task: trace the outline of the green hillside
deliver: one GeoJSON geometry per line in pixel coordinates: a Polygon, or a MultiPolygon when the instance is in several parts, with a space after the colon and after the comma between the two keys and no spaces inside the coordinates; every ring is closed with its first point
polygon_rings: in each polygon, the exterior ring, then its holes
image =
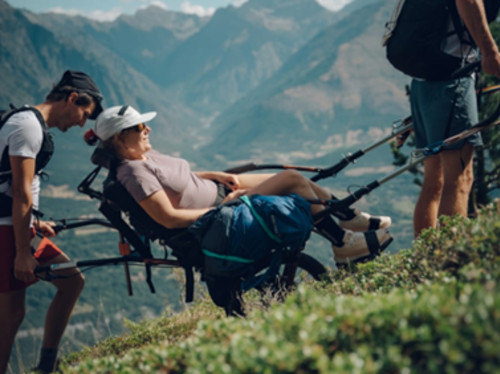
{"type": "Polygon", "coordinates": [[[500,365],[498,350],[500,343],[500,207],[498,203],[484,210],[476,219],[446,218],[441,220],[441,230],[427,230],[413,247],[392,255],[384,255],[372,262],[344,271],[332,273],[333,283],[303,283],[281,304],[252,294],[247,304],[249,314],[246,319],[227,318],[206,299],[182,313],[171,316],[167,312],[160,318],[136,324],[125,321],[129,334],[108,339],[97,345],[65,357],[61,372],[68,373],[350,373],[496,373],[500,365]]]}

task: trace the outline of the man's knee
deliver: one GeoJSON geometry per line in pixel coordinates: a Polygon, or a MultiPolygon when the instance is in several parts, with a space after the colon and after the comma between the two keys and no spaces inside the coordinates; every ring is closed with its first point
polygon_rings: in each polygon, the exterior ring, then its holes
{"type": "Polygon", "coordinates": [[[62,278],[53,280],[52,282],[60,292],[62,292],[68,296],[68,297],[72,297],[77,298],[80,294],[84,287],[85,282],[85,278],[83,274],[76,270],[69,273],[61,274],[62,278]]]}
{"type": "Polygon", "coordinates": [[[430,196],[440,196],[443,190],[444,186],[444,179],[439,177],[432,180],[425,180],[423,181],[421,189],[423,194],[430,196]]]}
{"type": "Polygon", "coordinates": [[[73,279],[73,285],[74,292],[75,292],[79,295],[83,289],[85,284],[85,278],[83,274],[79,272],[79,273],[74,276],[73,279]]]}
{"type": "Polygon", "coordinates": [[[21,324],[25,316],[25,309],[24,300],[18,300],[14,297],[10,297],[13,293],[2,294],[2,313],[0,313],[2,321],[0,321],[3,327],[15,332],[21,324]]]}
{"type": "Polygon", "coordinates": [[[444,180],[443,176],[439,174],[432,175],[432,178],[428,176],[424,177],[423,182],[421,187],[421,191],[420,195],[424,197],[425,199],[430,200],[439,200],[443,192],[444,186],[444,180]]]}
{"type": "Polygon", "coordinates": [[[421,195],[431,198],[440,198],[444,185],[444,180],[440,157],[436,155],[432,155],[424,161],[424,174],[421,189],[421,195]]]}
{"type": "Polygon", "coordinates": [[[15,328],[16,332],[19,327],[24,319],[25,315],[25,308],[24,304],[18,306],[12,311],[11,318],[12,323],[15,328]]]}
{"type": "Polygon", "coordinates": [[[473,149],[471,144],[467,143],[460,149],[445,151],[442,154],[442,160],[444,167],[444,179],[445,181],[444,192],[456,191],[458,193],[468,194],[470,191],[474,180],[473,169],[473,149]]]}
{"type": "Polygon", "coordinates": [[[474,178],[472,168],[468,169],[467,169],[459,176],[458,181],[458,189],[460,192],[468,194],[470,191],[472,187],[474,180],[474,178]]]}

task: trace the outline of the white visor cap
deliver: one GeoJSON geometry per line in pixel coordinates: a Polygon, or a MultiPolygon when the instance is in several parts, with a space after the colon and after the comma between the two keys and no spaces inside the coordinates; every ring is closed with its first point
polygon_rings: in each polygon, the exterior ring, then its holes
{"type": "Polygon", "coordinates": [[[145,123],[153,119],[158,114],[155,112],[149,112],[142,114],[132,107],[128,105],[116,106],[105,109],[97,118],[95,126],[95,131],[98,137],[103,141],[107,140],[117,133],[125,129],[132,127],[141,123],[145,123]]]}

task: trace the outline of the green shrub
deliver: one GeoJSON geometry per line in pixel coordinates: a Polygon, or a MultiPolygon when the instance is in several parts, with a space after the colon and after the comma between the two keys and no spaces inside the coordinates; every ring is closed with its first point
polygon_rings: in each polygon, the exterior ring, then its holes
{"type": "Polygon", "coordinates": [[[500,222],[497,208],[490,207],[472,221],[457,217],[441,219],[441,230],[428,230],[414,243],[414,247],[344,271],[332,273],[333,283],[303,283],[281,303],[272,303],[268,309],[253,303],[247,319],[225,318],[207,299],[184,313],[130,326],[130,336],[117,338],[112,345],[107,341],[92,349],[92,354],[83,353],[77,366],[63,366],[63,373],[149,373],[153,372],[178,373],[497,373],[500,366],[500,284],[500,222]]]}

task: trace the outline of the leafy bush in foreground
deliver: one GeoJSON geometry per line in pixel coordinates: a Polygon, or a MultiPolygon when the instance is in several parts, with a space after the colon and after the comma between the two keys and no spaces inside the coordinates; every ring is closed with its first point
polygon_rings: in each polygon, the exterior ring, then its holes
{"type": "Polygon", "coordinates": [[[155,322],[132,326],[130,339],[136,341],[135,348],[124,344],[120,354],[119,344],[112,352],[101,351],[101,358],[84,360],[77,366],[64,368],[67,373],[135,373],[139,372],[190,373],[453,373],[495,373],[500,366],[500,296],[498,280],[500,276],[500,222],[496,208],[489,208],[475,220],[443,219],[441,230],[429,230],[415,243],[414,248],[358,266],[347,272],[332,273],[334,282],[330,284],[303,284],[282,303],[266,309],[255,307],[246,319],[223,318],[209,303],[203,302],[195,306],[189,313],[199,317],[196,329],[193,324],[179,336],[174,325],[170,327],[170,336],[162,337],[166,322],[155,322]]]}

